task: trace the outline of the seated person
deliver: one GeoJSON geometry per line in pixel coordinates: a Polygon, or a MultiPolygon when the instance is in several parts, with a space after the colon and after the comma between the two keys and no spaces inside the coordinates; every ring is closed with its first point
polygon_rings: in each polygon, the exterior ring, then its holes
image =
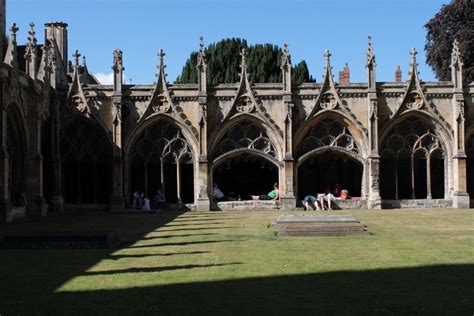
{"type": "Polygon", "coordinates": [[[340,199],[342,200],[346,200],[352,198],[349,195],[348,190],[344,190],[346,189],[342,190],[341,191],[340,199]]]}
{"type": "Polygon", "coordinates": [[[133,210],[137,210],[142,209],[142,202],[143,204],[142,193],[141,195],[140,190],[138,190],[133,193],[133,210]]]}
{"type": "Polygon", "coordinates": [[[147,210],[145,211],[151,210],[150,205],[150,200],[147,195],[143,200],[143,205],[142,210],[147,210]]]}
{"type": "Polygon", "coordinates": [[[251,195],[252,200],[278,200],[279,198],[279,196],[278,183],[275,183],[274,186],[274,190],[273,190],[267,194],[257,195],[251,195]]]}
{"type": "Polygon", "coordinates": [[[165,207],[166,203],[166,201],[165,196],[162,190],[162,187],[160,187],[157,191],[154,196],[154,201],[155,205],[158,209],[162,209],[165,207]]]}
{"type": "Polygon", "coordinates": [[[311,195],[307,195],[304,199],[303,203],[304,207],[304,210],[309,210],[310,204],[312,209],[313,208],[314,210],[313,204],[316,208],[316,210],[321,210],[321,208],[319,206],[318,200],[315,196],[311,195]]]}
{"type": "Polygon", "coordinates": [[[216,182],[214,182],[212,195],[214,200],[218,202],[221,201],[225,201],[229,200],[227,198],[222,191],[221,191],[216,182]]]}

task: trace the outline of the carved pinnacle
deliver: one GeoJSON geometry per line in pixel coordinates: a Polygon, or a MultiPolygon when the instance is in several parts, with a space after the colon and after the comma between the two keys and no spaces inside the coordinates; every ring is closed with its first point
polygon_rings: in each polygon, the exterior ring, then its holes
{"type": "Polygon", "coordinates": [[[18,28],[16,23],[13,23],[10,29],[11,34],[13,42],[16,42],[16,34],[19,30],[19,28],[18,28]]]}
{"type": "Polygon", "coordinates": [[[77,66],[79,65],[79,57],[82,55],[78,52],[77,48],[73,54],[74,61],[74,65],[77,66]]]}

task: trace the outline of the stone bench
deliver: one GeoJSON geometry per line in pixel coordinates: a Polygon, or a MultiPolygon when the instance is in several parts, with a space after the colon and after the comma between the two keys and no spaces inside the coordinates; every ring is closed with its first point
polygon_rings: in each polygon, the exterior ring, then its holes
{"type": "Polygon", "coordinates": [[[273,200],[245,200],[243,201],[228,201],[213,203],[213,208],[217,210],[226,211],[254,210],[280,210],[280,202],[273,200]]]}

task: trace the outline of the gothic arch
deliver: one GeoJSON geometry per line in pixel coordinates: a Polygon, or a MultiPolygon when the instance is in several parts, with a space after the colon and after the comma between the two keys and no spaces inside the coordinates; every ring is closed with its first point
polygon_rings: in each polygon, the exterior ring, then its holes
{"type": "Polygon", "coordinates": [[[312,120],[310,124],[305,124],[296,134],[294,145],[295,158],[299,159],[309,152],[319,148],[326,148],[343,149],[348,152],[351,152],[360,157],[365,157],[366,150],[368,142],[365,132],[358,127],[352,119],[341,113],[337,113],[332,111],[325,111],[317,114],[312,120]]]}
{"type": "Polygon", "coordinates": [[[440,121],[436,118],[425,112],[416,110],[411,110],[413,111],[406,112],[399,115],[395,118],[389,121],[387,125],[381,130],[380,137],[380,142],[381,148],[385,141],[390,135],[392,133],[393,129],[398,127],[402,121],[406,119],[410,119],[411,117],[419,119],[430,124],[433,128],[434,133],[440,138],[443,147],[446,152],[449,156],[452,156],[452,149],[451,145],[453,141],[452,136],[452,132],[448,131],[440,121]]]}
{"type": "Polygon", "coordinates": [[[446,135],[443,131],[442,126],[433,122],[432,117],[421,112],[412,111],[411,113],[402,115],[393,124],[389,124],[382,135],[380,148],[381,160],[381,188],[382,198],[405,199],[444,198],[449,191],[449,162],[446,158],[450,156],[451,151],[450,142],[445,140],[446,135]]]}
{"type": "Polygon", "coordinates": [[[157,113],[148,117],[134,128],[129,135],[125,141],[124,148],[124,156],[125,160],[129,159],[131,149],[136,143],[138,139],[143,133],[146,129],[151,127],[161,121],[176,125],[188,143],[191,147],[193,153],[193,157],[196,158],[198,151],[199,146],[198,146],[196,138],[194,137],[194,133],[189,130],[187,126],[176,120],[172,117],[166,114],[162,113],[157,113]]]}
{"type": "Polygon", "coordinates": [[[247,114],[241,114],[234,117],[221,126],[211,138],[209,144],[209,152],[211,160],[215,160],[229,152],[244,149],[258,151],[271,160],[280,160],[282,156],[282,140],[264,121],[254,116],[247,114]]]}
{"type": "Polygon", "coordinates": [[[66,120],[61,126],[60,139],[60,147],[62,167],[63,183],[63,194],[66,204],[91,204],[95,205],[100,204],[104,205],[108,203],[112,188],[111,176],[112,151],[113,145],[107,134],[100,125],[89,119],[80,115],[73,115],[66,120]]]}
{"type": "Polygon", "coordinates": [[[165,114],[157,114],[150,117],[134,129],[126,144],[124,152],[125,170],[126,195],[130,196],[133,190],[141,190],[151,198],[160,186],[164,191],[168,202],[187,203],[194,203],[196,194],[194,184],[197,174],[196,162],[197,156],[197,146],[195,139],[183,125],[165,114]]]}

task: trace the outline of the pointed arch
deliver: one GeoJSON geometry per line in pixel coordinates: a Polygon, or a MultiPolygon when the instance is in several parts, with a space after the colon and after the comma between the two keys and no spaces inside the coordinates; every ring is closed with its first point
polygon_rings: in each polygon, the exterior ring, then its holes
{"type": "Polygon", "coordinates": [[[140,190],[151,198],[160,187],[164,191],[167,202],[188,203],[195,203],[196,189],[194,185],[197,174],[196,166],[198,153],[198,144],[192,133],[181,123],[166,113],[156,113],[139,124],[132,132],[126,141],[124,149],[126,195],[130,196],[133,191],[140,190]]]}
{"type": "Polygon", "coordinates": [[[450,156],[452,152],[449,136],[440,124],[436,124],[436,120],[432,116],[422,111],[414,110],[402,114],[383,130],[381,141],[381,186],[382,198],[407,199],[444,198],[449,190],[449,178],[447,178],[449,166],[444,159],[450,156]]]}
{"type": "Polygon", "coordinates": [[[366,157],[368,142],[365,132],[349,117],[342,113],[328,110],[319,113],[310,121],[302,126],[296,133],[294,147],[295,157],[298,159],[310,151],[321,147],[344,148],[353,153],[361,157],[366,157]]]}
{"type": "Polygon", "coordinates": [[[113,145],[108,135],[100,125],[82,115],[73,115],[63,122],[61,126],[60,137],[60,148],[62,168],[63,184],[63,196],[66,204],[77,204],[107,205],[112,191],[112,159],[113,145]]]}
{"type": "Polygon", "coordinates": [[[214,160],[228,152],[238,149],[243,149],[256,150],[269,157],[280,160],[282,156],[282,141],[278,134],[261,119],[252,115],[243,113],[233,117],[220,127],[216,131],[211,137],[209,143],[209,156],[214,160]]]}

